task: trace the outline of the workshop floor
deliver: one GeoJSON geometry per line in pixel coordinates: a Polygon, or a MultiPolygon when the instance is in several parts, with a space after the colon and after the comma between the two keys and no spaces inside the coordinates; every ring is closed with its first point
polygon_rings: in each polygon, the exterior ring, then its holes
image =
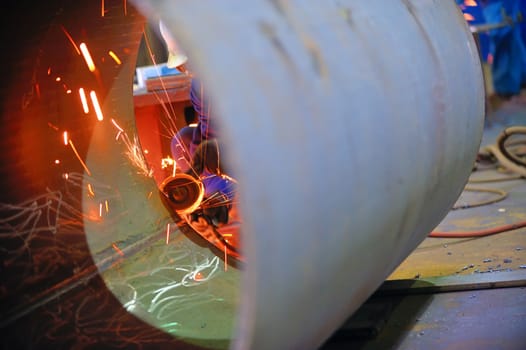
{"type": "MultiPolygon", "coordinates": [[[[324,346],[323,350],[342,349],[475,349],[479,350],[508,349],[519,350],[526,349],[526,227],[497,234],[476,238],[427,238],[420,245],[393,273],[377,292],[368,300],[324,346]]],[[[526,180],[494,166],[480,164],[472,174],[468,186],[505,191],[508,197],[495,203],[472,208],[452,210],[434,231],[444,232],[469,232],[526,221],[526,180]],[[484,182],[495,177],[506,181],[484,182]]],[[[496,137],[505,127],[515,125],[526,125],[526,93],[506,101],[491,102],[487,118],[481,147],[495,143],[496,137]]],[[[461,207],[498,197],[495,193],[464,191],[455,206],[461,207]]]]}
{"type": "MultiPolygon", "coordinates": [[[[526,268],[526,227],[509,232],[478,238],[427,238],[398,268],[388,279],[420,278],[461,274],[484,273],[488,271],[506,271],[526,268]]],[[[472,174],[468,186],[502,190],[508,194],[506,198],[499,202],[475,208],[452,210],[436,229],[436,231],[473,231],[526,221],[526,182],[525,178],[517,179],[517,175],[504,172],[500,169],[488,165],[480,166],[472,174]],[[477,180],[502,179],[510,178],[515,180],[492,182],[477,182],[477,180]]],[[[526,125],[526,93],[502,104],[488,115],[481,148],[495,142],[497,136],[505,127],[515,125],[526,125]]],[[[458,207],[464,205],[493,198],[498,195],[491,193],[465,191],[457,202],[458,207]]]]}

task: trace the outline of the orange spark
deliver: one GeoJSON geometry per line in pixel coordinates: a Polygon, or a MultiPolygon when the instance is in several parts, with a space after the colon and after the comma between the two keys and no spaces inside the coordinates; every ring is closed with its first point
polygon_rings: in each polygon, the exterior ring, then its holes
{"type": "Polygon", "coordinates": [[[35,83],[35,84],[36,93],[38,97],[39,99],[41,95],[40,94],[40,88],[38,83],[35,83]]]}
{"type": "Polygon", "coordinates": [[[48,67],[47,74],[50,75],[51,73],[51,67],[48,67]]]}
{"type": "Polygon", "coordinates": [[[124,132],[124,130],[118,125],[116,121],[112,118],[111,121],[114,126],[121,132],[124,132]]]}
{"type": "Polygon", "coordinates": [[[61,77],[57,77],[55,80],[58,82],[62,81],[61,80],[61,77]]]}
{"type": "Polygon", "coordinates": [[[87,185],[88,190],[88,194],[93,197],[95,196],[95,194],[93,190],[92,186],[89,182],[87,185]]]}
{"type": "Polygon", "coordinates": [[[73,39],[66,29],[62,26],[61,27],[61,28],[70,42],[73,46],[78,54],[80,55],[81,53],[78,47],[73,39]]]}
{"type": "Polygon", "coordinates": [[[59,128],[51,123],[49,122],[48,121],[48,126],[58,132],[59,130],[59,128]]]}
{"type": "Polygon", "coordinates": [[[110,50],[108,53],[111,58],[112,56],[112,58],[119,66],[122,63],[120,59],[114,52],[110,50]]]}
{"type": "Polygon", "coordinates": [[[82,159],[78,153],[71,139],[69,139],[69,143],[73,151],[81,164],[88,175],[91,176],[91,172],[89,170],[87,166],[82,159]]]}
{"type": "Polygon", "coordinates": [[[80,49],[85,60],[89,70],[92,72],[94,72],[96,68],[88,49],[85,43],[81,43],[80,45],[80,49]]]}
{"type": "Polygon", "coordinates": [[[101,0],[101,16],[104,17],[105,13],[105,5],[104,0],[101,0]]]}
{"type": "Polygon", "coordinates": [[[124,2],[124,13],[126,17],[127,14],[127,0],[122,1],[124,2]]]}
{"type": "Polygon", "coordinates": [[[119,249],[115,243],[113,243],[112,246],[117,253],[122,256],[124,256],[124,252],[123,254],[122,250],[119,249]]]}
{"type": "Polygon", "coordinates": [[[66,92],[67,94],[71,94],[72,92],[72,90],[71,89],[67,89],[66,92]]]}
{"type": "Polygon", "coordinates": [[[60,164],[60,160],[58,159],[56,159],[55,162],[55,164],[60,164]]]}
{"type": "Polygon", "coordinates": [[[475,7],[477,6],[477,2],[474,0],[464,0],[464,5],[470,7],[475,7]]]}
{"type": "Polygon", "coordinates": [[[106,213],[110,212],[109,211],[109,204],[107,200],[105,200],[105,205],[106,213]]]}
{"type": "Polygon", "coordinates": [[[88,105],[86,96],[85,92],[83,88],[79,88],[79,93],[81,101],[83,108],[84,113],[87,114],[89,113],[89,105],[88,105]]]}
{"type": "Polygon", "coordinates": [[[170,243],[169,242],[170,232],[170,225],[168,222],[166,232],[166,244],[170,243]]]}
{"type": "Polygon", "coordinates": [[[203,280],[203,276],[201,272],[197,272],[194,277],[195,282],[196,281],[200,281],[203,280]]]}
{"type": "Polygon", "coordinates": [[[63,133],[63,141],[65,146],[69,145],[68,144],[68,133],[69,132],[65,131],[63,133]]]}
{"type": "Polygon", "coordinates": [[[465,13],[464,12],[464,17],[466,20],[467,21],[473,21],[475,19],[471,14],[465,13]]]}
{"type": "Polygon", "coordinates": [[[102,203],[99,203],[99,217],[102,217],[102,203]]]}
{"type": "Polygon", "coordinates": [[[103,115],[98,99],[95,91],[91,91],[90,93],[90,97],[97,116],[97,118],[100,122],[101,121],[104,119],[103,115]]]}

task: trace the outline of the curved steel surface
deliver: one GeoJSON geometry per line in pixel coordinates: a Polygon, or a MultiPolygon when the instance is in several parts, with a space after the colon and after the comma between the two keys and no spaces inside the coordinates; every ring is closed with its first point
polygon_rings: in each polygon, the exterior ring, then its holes
{"type": "MultiPolygon", "coordinates": [[[[89,328],[81,338],[74,327],[71,342],[78,346],[102,330],[91,329],[92,322],[76,323],[85,314],[116,326],[114,334],[102,340],[128,342],[128,334],[146,335],[148,345],[160,336],[173,346],[248,349],[305,349],[318,347],[361,304],[442,219],[458,197],[467,180],[481,139],[484,109],[483,79],[477,51],[467,26],[454,1],[390,0],[382,1],[200,1],[136,0],[143,13],[119,0],[68,2],[55,1],[47,12],[20,10],[19,49],[7,52],[10,71],[2,96],[2,130],[6,173],[3,196],[12,204],[2,205],[5,248],[10,275],[2,276],[11,309],[2,313],[2,326],[9,324],[31,342],[37,338],[14,321],[31,322],[34,330],[48,326],[37,317],[22,317],[89,281],[88,293],[98,292],[102,284],[113,294],[102,303],[99,294],[72,296],[53,320],[58,320],[57,335],[63,324],[89,328]],[[160,197],[138,141],[131,90],[137,52],[145,15],[160,18],[177,37],[210,95],[227,142],[225,152],[238,180],[243,222],[242,253],[246,260],[241,269],[227,264],[226,257],[176,228],[160,197]],[[124,308],[165,333],[128,318],[131,329],[118,323],[128,316],[124,308]],[[93,70],[78,47],[82,41],[88,46],[96,66],[93,70]],[[88,95],[89,112],[83,111],[81,87],[88,95]],[[100,106],[104,119],[95,114],[100,106]]],[[[51,343],[59,338],[41,336],[51,343]]]]}
{"type": "Polygon", "coordinates": [[[140,2],[139,6],[150,15],[159,15],[180,41],[195,69],[208,87],[229,139],[228,155],[240,180],[240,191],[244,217],[243,253],[247,262],[242,277],[242,297],[234,349],[304,349],[317,347],[359,306],[443,218],[465,185],[480,142],[484,111],[484,89],[478,54],[467,26],[453,1],[335,1],[235,1],[231,2],[163,1],[140,2]]]}

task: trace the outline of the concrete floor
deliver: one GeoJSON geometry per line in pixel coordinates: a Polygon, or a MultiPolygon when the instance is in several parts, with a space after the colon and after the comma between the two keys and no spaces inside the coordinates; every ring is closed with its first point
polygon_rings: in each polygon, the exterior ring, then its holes
{"type": "MultiPolygon", "coordinates": [[[[323,349],[437,349],[526,349],[526,227],[511,231],[478,238],[427,238],[392,274],[384,284],[326,344],[323,349]]],[[[507,198],[496,203],[474,208],[452,210],[434,231],[472,231],[526,221],[526,181],[488,164],[478,166],[471,176],[469,186],[503,190],[507,192],[507,198]],[[510,181],[486,182],[477,182],[496,178],[510,178],[510,181]]],[[[481,147],[494,143],[497,135],[508,125],[526,125],[526,94],[490,106],[481,147]]],[[[460,206],[496,197],[494,193],[472,192],[465,191],[455,204],[460,206]]]]}

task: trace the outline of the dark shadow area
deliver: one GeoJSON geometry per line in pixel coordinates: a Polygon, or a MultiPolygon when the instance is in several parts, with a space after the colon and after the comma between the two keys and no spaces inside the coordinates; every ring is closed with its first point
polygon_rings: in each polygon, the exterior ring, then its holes
{"type": "Polygon", "coordinates": [[[419,294],[407,293],[418,280],[400,280],[398,281],[387,281],[388,287],[381,286],[379,290],[368,299],[333,335],[320,349],[326,350],[347,349],[395,349],[413,328],[434,298],[432,294],[419,294]]]}

